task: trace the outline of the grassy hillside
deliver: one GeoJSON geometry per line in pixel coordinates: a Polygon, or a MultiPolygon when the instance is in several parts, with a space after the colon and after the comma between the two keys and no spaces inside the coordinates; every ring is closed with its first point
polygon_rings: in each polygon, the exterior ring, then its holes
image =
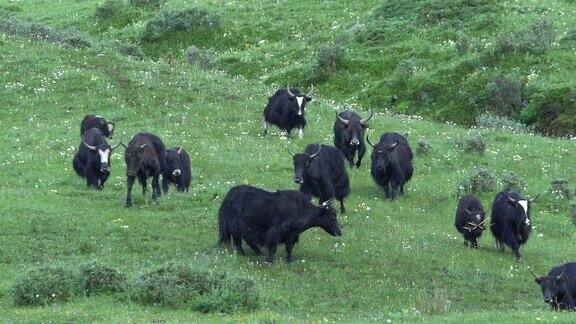
{"type": "MultiPolygon", "coordinates": [[[[403,198],[389,203],[370,178],[368,160],[360,169],[349,170],[352,186],[347,215],[338,215],[345,235],[336,239],[317,229],[305,233],[295,249],[295,263],[287,264],[279,257],[275,265],[267,267],[260,256],[241,257],[214,247],[217,240],[217,208],[229,188],[236,184],[251,184],[272,190],[294,188],[291,157],[284,150],[288,144],[296,151],[313,142],[332,143],[333,109],[342,109],[347,100],[363,102],[361,96],[349,95],[336,75],[319,89],[308,110],[309,127],[303,139],[289,143],[275,131],[266,138],[259,137],[262,110],[267,98],[278,87],[270,81],[286,82],[277,72],[233,77],[226,73],[205,70],[184,62],[184,54],[173,50],[190,45],[173,41],[138,43],[145,55],[143,60],[121,54],[111,45],[114,38],[134,40],[157,10],[151,7],[130,8],[130,24],[116,16],[104,30],[93,18],[96,6],[92,1],[69,1],[42,7],[36,0],[1,4],[18,19],[40,22],[58,31],[74,25],[86,33],[91,46],[62,46],[5,34],[0,35],[0,103],[0,154],[0,312],[7,321],[239,321],[266,320],[433,321],[437,322],[571,320],[571,314],[551,312],[541,301],[541,293],[528,270],[543,273],[557,263],[574,260],[574,226],[571,221],[569,201],[549,191],[550,181],[564,178],[573,186],[576,181],[573,162],[576,157],[572,141],[496,131],[475,130],[378,112],[371,123],[372,139],[386,131],[408,133],[412,146],[423,139],[431,145],[432,153],[415,157],[415,174],[403,198]],[[144,306],[117,296],[77,297],[66,303],[40,307],[15,307],[11,297],[11,285],[28,270],[47,264],[74,267],[83,262],[99,261],[124,271],[131,282],[140,274],[171,260],[195,262],[196,258],[210,258],[220,269],[252,276],[261,291],[260,308],[254,312],[200,314],[185,308],[174,309],[160,306],[144,306]],[[112,156],[112,174],[103,191],[87,190],[85,183],[72,172],[71,161],[79,142],[79,123],[84,114],[96,112],[116,121],[117,134],[129,136],[142,129],[157,133],[168,146],[185,145],[192,158],[193,184],[189,194],[169,193],[156,207],[134,190],[134,208],[124,209],[125,182],[122,150],[112,156]],[[543,194],[533,210],[533,235],[523,250],[523,262],[516,262],[511,254],[496,251],[490,232],[481,237],[479,250],[466,249],[453,227],[457,183],[477,166],[486,166],[499,179],[493,190],[479,195],[487,210],[501,184],[502,175],[511,170],[526,181],[526,195],[543,194]],[[482,135],[488,147],[483,155],[466,153],[462,144],[469,135],[482,135]]],[[[330,40],[331,30],[341,30],[362,17],[375,17],[375,3],[348,5],[343,2],[323,2],[317,16],[302,15],[313,5],[303,2],[280,2],[286,10],[267,15],[273,4],[233,2],[218,6],[219,2],[198,1],[186,5],[219,14],[222,31],[200,30],[217,48],[218,63],[228,71],[253,71],[246,66],[276,66],[289,75],[304,64],[319,44],[330,40]],[[278,54],[266,55],[263,47],[276,48],[278,54]],[[293,68],[289,59],[299,61],[293,68]]],[[[184,1],[171,1],[161,7],[180,8],[184,1]]],[[[337,70],[353,79],[357,70],[337,70]]]]}

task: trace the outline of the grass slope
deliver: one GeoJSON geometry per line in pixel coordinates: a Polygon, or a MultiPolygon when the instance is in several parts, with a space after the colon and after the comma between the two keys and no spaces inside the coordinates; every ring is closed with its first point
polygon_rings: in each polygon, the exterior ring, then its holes
{"type": "MultiPolygon", "coordinates": [[[[372,138],[387,130],[410,134],[411,143],[427,138],[433,149],[430,155],[416,157],[414,178],[407,187],[406,197],[388,203],[370,178],[368,159],[360,170],[350,170],[352,188],[347,215],[339,215],[345,236],[336,239],[317,229],[305,233],[295,250],[296,263],[288,264],[279,259],[273,267],[264,266],[262,256],[243,257],[215,248],[217,208],[230,186],[245,183],[270,189],[293,188],[291,159],[285,152],[286,145],[301,149],[310,142],[332,143],[333,109],[340,109],[328,87],[319,93],[308,109],[309,126],[304,138],[288,144],[276,131],[263,140],[260,133],[262,107],[274,88],[249,79],[199,70],[179,62],[169,65],[161,61],[137,61],[112,54],[98,54],[91,50],[66,49],[20,38],[0,36],[0,103],[0,154],[0,273],[0,312],[5,321],[233,321],[266,320],[433,321],[437,322],[571,320],[571,314],[550,312],[541,301],[541,295],[528,270],[543,273],[556,263],[574,260],[574,233],[568,212],[568,202],[547,192],[550,180],[562,178],[575,183],[573,141],[497,132],[472,131],[451,125],[377,114],[371,125],[372,138]],[[35,308],[14,308],[9,295],[11,283],[27,269],[46,264],[75,265],[83,261],[99,260],[124,270],[130,278],[168,260],[191,260],[197,255],[208,255],[218,260],[222,268],[247,273],[258,279],[264,297],[259,312],[231,315],[209,315],[122,302],[111,297],[77,298],[66,304],[35,308]],[[104,191],[88,190],[71,169],[71,161],[79,141],[79,120],[89,112],[97,112],[117,121],[117,134],[149,130],[159,135],[168,146],[184,145],[191,154],[194,179],[190,194],[172,193],[161,198],[159,206],[153,206],[135,190],[135,208],[122,208],[126,188],[121,150],[112,156],[112,174],[104,191]],[[510,253],[496,252],[490,233],[484,234],[478,251],[465,249],[453,226],[456,184],[471,167],[484,164],[498,174],[511,169],[527,180],[527,194],[544,193],[533,211],[534,234],[523,251],[524,261],[518,264],[510,253]],[[469,155],[453,145],[471,133],[480,133],[488,140],[488,150],[484,156],[469,155]]],[[[58,21],[61,27],[91,12],[89,1],[76,4],[86,8],[75,13],[72,9],[55,10],[42,21],[58,21]]],[[[488,209],[495,192],[479,196],[488,209]]],[[[32,0],[22,4],[35,8],[32,0]]]]}

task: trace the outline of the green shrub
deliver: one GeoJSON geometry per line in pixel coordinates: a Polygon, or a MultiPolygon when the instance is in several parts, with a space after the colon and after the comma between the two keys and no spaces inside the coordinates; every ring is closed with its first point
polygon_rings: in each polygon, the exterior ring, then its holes
{"type": "Polygon", "coordinates": [[[556,32],[554,24],[549,21],[537,21],[524,28],[514,32],[503,33],[498,36],[496,42],[496,51],[499,53],[507,53],[514,52],[525,53],[542,54],[548,50],[556,39],[556,32]]]}
{"type": "Polygon", "coordinates": [[[87,34],[72,27],[62,30],[56,30],[39,23],[22,21],[13,17],[6,17],[0,20],[0,30],[11,35],[25,37],[36,40],[43,41],[63,46],[76,48],[91,47],[93,42],[87,34]]]}
{"type": "Polygon", "coordinates": [[[95,10],[94,17],[98,19],[108,19],[113,17],[117,15],[125,9],[126,5],[124,1],[120,0],[106,0],[101,4],[97,6],[95,10]]]}
{"type": "Polygon", "coordinates": [[[214,52],[209,50],[204,50],[192,45],[186,51],[186,56],[189,64],[195,65],[203,69],[211,69],[215,67],[216,60],[216,56],[214,52]]]}
{"type": "Polygon", "coordinates": [[[508,131],[514,133],[530,133],[533,131],[533,127],[529,127],[521,123],[504,116],[498,116],[491,114],[493,113],[486,112],[477,117],[476,122],[476,126],[480,128],[494,130],[501,130],[508,131]]]}
{"type": "Polygon", "coordinates": [[[520,79],[502,75],[497,75],[487,84],[486,89],[488,97],[488,103],[492,110],[498,115],[509,116],[521,110],[523,99],[522,95],[524,86],[523,80],[520,79]]]}
{"type": "Polygon", "coordinates": [[[559,179],[555,180],[552,180],[550,184],[549,192],[553,195],[563,198],[570,198],[568,199],[575,197],[575,193],[574,191],[569,185],[568,181],[565,179],[559,179]]]}
{"type": "Polygon", "coordinates": [[[576,199],[572,199],[569,204],[570,210],[570,215],[573,223],[576,225],[576,199]]]}
{"type": "Polygon", "coordinates": [[[312,84],[322,83],[326,82],[342,63],[344,59],[344,49],[337,45],[328,45],[320,49],[316,57],[312,72],[309,78],[308,83],[314,83],[312,84]]]}
{"type": "Polygon", "coordinates": [[[140,15],[140,12],[131,6],[128,5],[125,0],[107,0],[95,8],[94,18],[101,29],[107,29],[110,27],[120,28],[129,25],[138,19],[140,15]]]}
{"type": "Polygon", "coordinates": [[[80,267],[80,276],[84,283],[84,291],[87,296],[109,293],[115,293],[124,291],[126,286],[126,278],[124,274],[113,268],[109,267],[94,262],[85,264],[80,267]]]}
{"type": "Polygon", "coordinates": [[[474,135],[466,138],[466,149],[465,147],[466,152],[474,154],[483,154],[486,148],[486,144],[484,139],[482,136],[478,135],[474,135]]]}
{"type": "Polygon", "coordinates": [[[156,41],[172,33],[179,32],[187,32],[197,28],[219,28],[221,25],[221,21],[220,16],[202,9],[193,8],[182,10],[174,10],[161,12],[149,20],[146,24],[142,38],[147,41],[156,41]]]}
{"type": "Polygon", "coordinates": [[[514,172],[510,171],[508,171],[503,174],[501,178],[502,186],[503,189],[511,189],[519,193],[521,193],[525,190],[526,184],[524,180],[524,179],[514,172]]]}
{"type": "Polygon", "coordinates": [[[65,302],[80,294],[82,290],[82,282],[77,272],[67,268],[56,266],[47,266],[29,271],[16,280],[11,290],[12,300],[16,306],[34,306],[45,305],[54,303],[65,302]]]}
{"type": "Polygon", "coordinates": [[[183,307],[189,307],[197,311],[208,312],[216,311],[221,312],[234,312],[242,309],[247,310],[258,308],[259,292],[253,280],[245,277],[228,274],[206,266],[191,265],[183,263],[171,262],[139,277],[130,287],[129,295],[132,300],[147,305],[161,305],[174,308],[183,307]]]}
{"type": "Polygon", "coordinates": [[[151,6],[156,8],[160,7],[160,0],[129,0],[130,4],[137,7],[142,6],[151,6]]]}
{"type": "Polygon", "coordinates": [[[496,179],[492,172],[488,168],[484,166],[479,166],[481,167],[476,167],[469,171],[467,175],[457,183],[457,196],[459,197],[463,196],[467,194],[473,194],[485,192],[490,192],[496,190],[496,179]]]}
{"type": "Polygon", "coordinates": [[[419,155],[425,155],[430,153],[431,151],[431,147],[428,141],[424,140],[421,140],[417,142],[416,153],[419,155]]]}

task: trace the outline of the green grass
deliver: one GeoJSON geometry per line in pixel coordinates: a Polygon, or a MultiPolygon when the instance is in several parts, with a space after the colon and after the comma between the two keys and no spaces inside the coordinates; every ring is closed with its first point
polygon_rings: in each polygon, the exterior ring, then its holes
{"type": "MultiPolygon", "coordinates": [[[[275,265],[267,267],[260,256],[241,256],[217,248],[217,210],[228,189],[235,184],[250,184],[272,190],[294,188],[292,162],[285,149],[288,144],[296,151],[313,142],[332,143],[333,109],[342,109],[346,100],[344,91],[334,82],[319,88],[307,111],[309,125],[303,140],[285,141],[276,129],[266,138],[260,138],[262,111],[268,97],[277,88],[261,70],[245,77],[199,70],[178,60],[170,65],[161,60],[136,61],[113,53],[100,54],[90,49],[68,49],[16,37],[0,36],[0,154],[0,313],[3,320],[20,322],[25,321],[250,321],[257,320],[410,321],[457,322],[468,321],[572,321],[572,314],[552,312],[541,302],[541,295],[528,270],[543,274],[556,263],[574,260],[574,230],[569,214],[569,202],[547,193],[550,181],[565,177],[572,186],[576,183],[574,142],[528,135],[464,129],[456,126],[378,112],[371,123],[371,139],[386,131],[408,133],[412,145],[423,138],[433,147],[430,154],[415,157],[415,174],[403,198],[390,203],[370,179],[368,156],[360,169],[349,170],[353,191],[347,202],[348,215],[338,215],[345,235],[336,239],[317,229],[304,233],[295,251],[296,262],[287,265],[279,256],[275,265]],[[122,270],[130,280],[169,261],[190,261],[204,255],[216,261],[223,270],[249,274],[261,288],[261,308],[254,312],[229,315],[196,313],[185,309],[175,310],[158,306],[144,306],[107,296],[73,298],[70,302],[42,307],[14,307],[9,290],[18,277],[29,269],[52,264],[72,266],[96,260],[122,270]],[[144,129],[160,136],[167,146],[185,146],[192,159],[193,183],[189,194],[169,193],[155,206],[135,188],[133,208],[124,209],[125,183],[122,150],[112,154],[112,174],[103,191],[89,190],[72,170],[71,162],[79,141],[79,123],[85,114],[96,112],[116,121],[115,144],[120,134],[131,135],[144,129]],[[511,169],[526,181],[527,195],[543,194],[533,210],[533,236],[522,250],[523,262],[517,263],[511,253],[497,253],[490,232],[484,233],[477,250],[466,249],[452,224],[456,205],[456,184],[471,168],[484,164],[498,176],[511,169]],[[469,154],[453,144],[479,132],[488,143],[484,155],[469,154]]],[[[299,16],[312,5],[303,2],[285,3],[286,10],[264,15],[273,6],[267,2],[198,2],[203,6],[223,15],[234,35],[247,34],[246,47],[220,53],[249,66],[271,66],[287,72],[292,69],[289,59],[300,58],[326,39],[335,20],[345,27],[373,7],[374,3],[323,2],[323,15],[299,16]],[[294,17],[304,17],[309,23],[298,22],[294,17]],[[241,18],[251,12],[257,19],[241,18]],[[265,36],[270,41],[256,45],[265,36]]],[[[55,27],[84,26],[96,39],[116,36],[119,31],[95,32],[91,20],[95,4],[88,1],[73,1],[46,6],[36,1],[21,1],[18,17],[37,20],[55,27]]],[[[487,210],[497,192],[479,195],[487,210]]],[[[368,75],[350,69],[346,78],[361,80],[368,75]]],[[[169,1],[165,7],[178,7],[183,1],[169,1]]]]}

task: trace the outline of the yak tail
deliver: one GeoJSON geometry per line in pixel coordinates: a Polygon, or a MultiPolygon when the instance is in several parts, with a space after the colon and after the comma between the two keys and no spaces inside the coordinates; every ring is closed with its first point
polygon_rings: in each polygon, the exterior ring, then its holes
{"type": "Polygon", "coordinates": [[[81,161],[81,160],[78,154],[76,154],[73,160],[73,167],[76,173],[80,176],[85,177],[85,163],[81,161]]]}

